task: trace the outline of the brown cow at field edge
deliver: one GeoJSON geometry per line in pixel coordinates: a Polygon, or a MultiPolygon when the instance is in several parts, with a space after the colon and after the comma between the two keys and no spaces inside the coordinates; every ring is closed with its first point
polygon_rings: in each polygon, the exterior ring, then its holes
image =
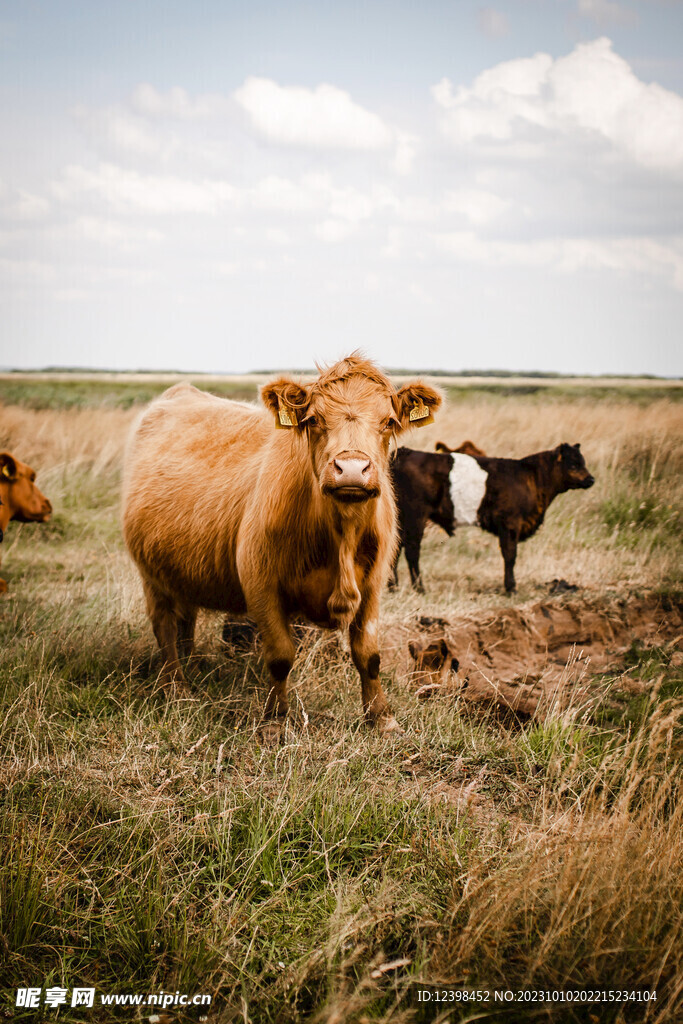
{"type": "MultiPolygon", "coordinates": [[[[4,533],[11,520],[22,522],[47,522],[52,512],[52,506],[48,500],[35,485],[36,472],[5,450],[0,455],[0,542],[2,542],[4,533]]],[[[7,590],[7,583],[0,578],[0,594],[7,590]]]]}
{"type": "Polygon", "coordinates": [[[435,446],[436,451],[448,454],[454,453],[458,453],[476,457],[485,457],[486,453],[472,442],[469,440],[465,440],[456,448],[451,448],[443,442],[437,442],[435,446]]]}
{"type": "Polygon", "coordinates": [[[206,608],[253,617],[260,632],[271,685],[264,714],[269,717],[282,716],[288,711],[287,680],[295,655],[288,619],[298,613],[324,628],[349,628],[351,654],[361,679],[365,717],[387,733],[398,729],[379,680],[378,619],[380,594],[388,578],[397,540],[396,515],[388,468],[389,442],[409,426],[429,423],[442,400],[438,391],[418,381],[395,390],[386,376],[373,364],[354,354],[325,370],[310,384],[282,378],[264,386],[260,394],[267,409],[215,397],[186,384],[175,385],[149,406],[134,430],[124,463],[123,534],[142,577],[150,617],[162,654],[164,683],[183,679],[178,654],[191,654],[197,609],[206,608]]]}

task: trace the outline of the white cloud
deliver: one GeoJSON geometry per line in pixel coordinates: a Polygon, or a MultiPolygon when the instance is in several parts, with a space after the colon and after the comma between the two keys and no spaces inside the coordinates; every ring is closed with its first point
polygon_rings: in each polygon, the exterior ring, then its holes
{"type": "Polygon", "coordinates": [[[213,115],[225,102],[221,97],[209,94],[198,96],[194,101],[182,87],[174,87],[162,93],[149,83],[141,83],[134,90],[131,97],[131,103],[134,109],[141,114],[151,118],[172,118],[180,120],[204,119],[213,115]]]}
{"type": "Polygon", "coordinates": [[[495,38],[505,36],[509,31],[509,23],[506,15],[502,12],[494,8],[483,8],[478,12],[477,17],[478,26],[485,35],[495,38]]]}
{"type": "Polygon", "coordinates": [[[589,43],[580,44],[567,56],[554,60],[547,54],[502,63],[481,73],[469,88],[455,89],[447,78],[433,87],[432,94],[442,112],[441,130],[454,142],[463,145],[478,141],[518,141],[530,143],[536,154],[558,137],[578,143],[597,140],[642,166],[678,172],[683,170],[683,97],[654,83],[646,84],[638,79],[626,61],[614,52],[608,39],[602,38],[589,43]]]}
{"type": "Polygon", "coordinates": [[[56,276],[55,268],[45,261],[29,259],[0,258],[0,280],[5,280],[10,284],[42,284],[54,280],[56,276]]]}
{"type": "Polygon", "coordinates": [[[45,217],[49,210],[49,204],[47,200],[23,189],[10,187],[0,180],[0,220],[4,222],[22,222],[39,220],[45,217]]]}
{"type": "Polygon", "coordinates": [[[444,207],[446,211],[464,216],[474,225],[486,225],[498,219],[509,207],[510,203],[491,192],[479,189],[464,188],[453,191],[446,192],[444,207]]]}
{"type": "Polygon", "coordinates": [[[264,273],[268,268],[268,262],[261,258],[250,258],[232,261],[224,261],[215,265],[214,269],[217,276],[231,278],[245,272],[249,272],[264,273]]]}
{"type": "MultiPolygon", "coordinates": [[[[387,210],[410,219],[415,217],[414,200],[408,199],[404,208],[400,199],[387,187],[378,185],[367,192],[348,186],[337,185],[328,174],[307,174],[297,180],[269,174],[248,187],[238,187],[223,179],[182,178],[168,175],[148,175],[109,163],[100,163],[94,170],[76,164],[66,167],[61,178],[52,184],[52,193],[59,201],[79,207],[90,200],[98,212],[104,204],[118,211],[138,211],[155,216],[178,214],[219,214],[228,211],[261,211],[265,213],[289,215],[300,219],[325,217],[341,223],[357,224],[387,210]]],[[[108,235],[111,241],[122,228],[97,212],[81,216],[81,225],[86,224],[92,235],[108,235]]],[[[147,234],[141,227],[138,239],[155,240],[156,234],[147,234]]]]}
{"type": "Polygon", "coordinates": [[[228,182],[221,180],[200,180],[184,179],[172,176],[146,175],[108,163],[100,163],[95,171],[76,165],[70,165],[64,170],[62,179],[52,184],[53,194],[61,201],[79,203],[89,196],[98,201],[103,201],[115,207],[140,210],[150,214],[215,213],[234,203],[238,198],[238,190],[228,182]]]}
{"type": "Polygon", "coordinates": [[[104,149],[117,154],[129,154],[140,157],[168,158],[177,144],[173,137],[159,132],[146,120],[119,104],[97,109],[81,105],[72,110],[73,115],[89,141],[99,149],[104,149]]]}
{"type": "Polygon", "coordinates": [[[589,18],[599,25],[604,26],[611,24],[631,25],[637,23],[638,17],[636,12],[612,0],[578,0],[578,14],[583,17],[589,18]]]}
{"type": "Polygon", "coordinates": [[[84,216],[78,218],[69,230],[73,236],[96,242],[100,244],[119,247],[125,249],[134,247],[141,243],[158,242],[164,239],[163,233],[156,229],[93,216],[84,216]]]}
{"type": "Polygon", "coordinates": [[[268,243],[275,246],[286,246],[290,244],[291,238],[290,234],[286,231],[280,228],[268,228],[265,233],[265,238],[268,243]]]}
{"type": "Polygon", "coordinates": [[[257,209],[277,212],[302,214],[321,210],[324,205],[324,199],[319,188],[312,181],[296,182],[290,179],[275,175],[269,175],[254,184],[248,191],[250,205],[257,209]]]}
{"type": "Polygon", "coordinates": [[[438,248],[465,262],[490,266],[514,266],[528,268],[548,269],[565,273],[573,273],[583,270],[608,270],[628,273],[662,275],[669,277],[677,290],[683,290],[683,237],[664,242],[645,238],[564,238],[514,242],[482,239],[474,231],[444,233],[432,236],[438,248]]]}
{"type": "Polygon", "coordinates": [[[52,296],[57,302],[79,302],[89,298],[89,292],[81,288],[68,288],[53,289],[52,296]]]}
{"type": "Polygon", "coordinates": [[[313,231],[315,236],[322,241],[329,243],[334,243],[342,241],[349,237],[356,229],[356,225],[348,221],[337,220],[329,218],[324,221],[315,225],[313,231]]]}
{"type": "Polygon", "coordinates": [[[393,168],[399,174],[405,175],[412,171],[418,150],[418,137],[408,133],[400,132],[397,133],[395,154],[393,160],[393,168]]]}
{"type": "Polygon", "coordinates": [[[267,78],[249,77],[234,94],[235,99],[248,115],[255,129],[272,142],[294,146],[359,150],[382,150],[390,147],[394,141],[394,133],[378,116],[355,103],[347,92],[335,86],[323,83],[313,89],[297,86],[282,86],[267,78]]]}

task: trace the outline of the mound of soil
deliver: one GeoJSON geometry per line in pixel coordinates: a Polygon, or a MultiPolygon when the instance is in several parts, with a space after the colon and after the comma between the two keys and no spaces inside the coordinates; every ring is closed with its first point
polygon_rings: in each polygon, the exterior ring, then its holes
{"type": "Polygon", "coordinates": [[[417,686],[430,685],[424,671],[416,671],[407,646],[445,640],[448,650],[444,660],[456,658],[459,669],[446,679],[443,671],[434,670],[434,683],[441,683],[441,691],[458,693],[464,701],[483,703],[514,712],[525,719],[550,706],[567,706],[581,696],[591,675],[621,670],[624,654],[636,639],[645,646],[669,644],[683,638],[683,607],[680,602],[650,592],[626,598],[611,594],[588,598],[565,595],[532,604],[488,610],[479,614],[452,618],[424,619],[390,627],[386,636],[387,653],[392,653],[396,666],[417,686]]]}

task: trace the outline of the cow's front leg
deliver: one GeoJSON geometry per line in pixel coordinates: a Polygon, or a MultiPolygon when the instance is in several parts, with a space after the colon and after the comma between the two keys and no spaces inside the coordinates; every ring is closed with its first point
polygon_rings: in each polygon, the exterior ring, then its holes
{"type": "Polygon", "coordinates": [[[369,724],[376,726],[381,733],[386,735],[400,733],[401,730],[391,710],[380,681],[380,657],[378,647],[378,619],[376,610],[365,617],[362,612],[351,624],[349,632],[352,658],[361,678],[362,700],[365,717],[369,724]]]}
{"type": "Polygon", "coordinates": [[[504,561],[504,585],[507,593],[513,592],[516,588],[516,584],[514,574],[514,568],[516,559],[518,536],[515,530],[503,528],[499,536],[499,542],[504,561]]]}
{"type": "Polygon", "coordinates": [[[288,713],[287,679],[294,661],[295,649],[290,633],[286,616],[277,596],[275,586],[270,593],[260,595],[252,602],[248,602],[249,614],[254,618],[262,640],[264,658],[269,674],[269,690],[264,712],[266,718],[282,718],[288,713]]]}

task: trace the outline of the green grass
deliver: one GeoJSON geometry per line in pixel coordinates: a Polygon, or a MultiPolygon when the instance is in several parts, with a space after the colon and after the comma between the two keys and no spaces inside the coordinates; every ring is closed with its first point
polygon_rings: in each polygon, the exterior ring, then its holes
{"type": "MultiPolygon", "coordinates": [[[[47,527],[10,525],[4,542],[2,574],[11,587],[0,603],[0,970],[4,988],[0,1010],[13,1020],[105,1021],[147,1019],[150,1012],[111,1009],[26,1011],[13,1007],[16,986],[93,986],[101,992],[207,992],[214,998],[210,1010],[173,1011],[173,1020],[263,1024],[425,1024],[436,1015],[414,996],[419,985],[475,989],[657,988],[657,1003],[586,1006],[532,1016],[530,1009],[451,1005],[449,1021],[592,1020],[662,1024],[680,1019],[683,968],[683,797],[682,746],[683,676],[676,646],[658,637],[635,643],[611,670],[587,675],[566,707],[554,707],[546,718],[521,724],[470,709],[454,696],[419,704],[404,671],[386,659],[382,679],[405,734],[391,743],[376,736],[360,722],[360,686],[349,659],[335,639],[312,629],[302,643],[292,678],[292,716],[280,747],[264,745],[258,729],[266,685],[262,663],[254,654],[229,656],[220,641],[220,616],[202,615],[188,695],[167,697],[157,685],[159,664],[134,573],[121,546],[118,501],[121,464],[69,459],[61,450],[40,465],[57,511],[47,527]]],[[[595,492],[560,497],[539,534],[520,549],[517,597],[501,594],[502,564],[493,538],[463,530],[450,542],[434,531],[424,541],[425,599],[403,586],[384,601],[384,626],[406,625],[413,615],[471,613],[547,597],[550,577],[565,574],[582,583],[577,558],[606,566],[586,596],[603,593],[607,611],[639,599],[630,574],[645,564],[662,607],[671,612],[681,603],[680,581],[672,584],[678,540],[661,495],[675,478],[655,450],[626,452],[617,467],[601,470],[595,492]],[[640,497],[649,478],[656,492],[640,497]]],[[[50,408],[140,401],[146,384],[104,390],[70,381],[58,395],[32,393],[50,408]]]]}
{"type": "MultiPolygon", "coordinates": [[[[116,380],[71,380],[67,381],[19,379],[15,380],[5,378],[0,380],[0,403],[7,405],[16,405],[35,410],[93,408],[117,408],[126,409],[149,402],[169,387],[170,383],[151,380],[147,382],[116,380]]],[[[258,393],[256,384],[231,381],[213,382],[207,385],[199,380],[197,386],[220,396],[238,400],[256,401],[258,393]]],[[[187,376],[178,379],[193,379],[187,376]]]]}
{"type": "Polygon", "coordinates": [[[656,495],[645,493],[638,495],[624,493],[610,497],[603,502],[600,509],[603,522],[609,531],[618,536],[619,542],[625,546],[634,546],[638,541],[638,534],[648,533],[652,544],[666,544],[680,539],[681,529],[680,510],[656,495]]]}
{"type": "MultiPolygon", "coordinates": [[[[108,377],[70,380],[34,379],[30,376],[13,378],[9,374],[0,381],[0,404],[17,405],[36,410],[106,407],[126,409],[149,402],[169,386],[168,382],[159,382],[150,375],[150,380],[112,379],[108,377]]],[[[535,405],[571,401],[588,404],[628,401],[642,407],[663,399],[677,403],[683,401],[683,387],[613,383],[606,382],[601,385],[498,382],[468,385],[444,385],[445,394],[454,406],[479,400],[490,402],[497,406],[510,399],[521,399],[535,405]]],[[[201,388],[221,396],[239,400],[255,401],[258,393],[258,384],[225,379],[206,382],[197,378],[194,382],[201,388]]],[[[193,380],[192,375],[184,374],[176,378],[193,380]]]]}
{"type": "MultiPolygon", "coordinates": [[[[478,938],[467,952],[460,949],[460,931],[474,928],[486,886],[501,899],[510,880],[540,869],[518,829],[540,827],[547,814],[575,814],[578,801],[600,802],[606,779],[606,752],[617,763],[609,778],[611,809],[628,797],[633,729],[648,732],[654,703],[642,717],[587,721],[561,717],[515,729],[444,705],[416,706],[393,674],[384,678],[407,735],[388,745],[359,724],[357,683],[344,655],[321,636],[299,655],[309,671],[294,680],[310,722],[295,718],[283,747],[262,746],[256,728],[262,696],[261,667],[250,655],[226,662],[217,638],[219,623],[214,617],[205,624],[202,656],[189,698],[168,699],[156,688],[156,665],[146,631],[132,637],[100,598],[84,609],[78,597],[65,608],[47,595],[38,603],[17,592],[7,606],[0,627],[3,721],[0,731],[4,788],[0,805],[0,929],[5,939],[5,984],[95,986],[99,992],[208,991],[217,999],[210,1019],[229,1021],[245,1004],[251,1021],[274,1022],[338,1018],[348,1021],[410,1019],[412,982],[446,982],[476,987],[553,986],[578,983],[635,985],[637,957],[594,965],[589,936],[579,942],[568,974],[564,939],[530,976],[527,972],[539,939],[556,925],[536,888],[532,915],[504,904],[506,930],[493,948],[478,938]],[[478,779],[478,803],[470,808],[452,795],[478,779]],[[373,980],[372,969],[393,959],[410,960],[402,969],[373,980]]],[[[627,658],[647,673],[668,672],[671,656],[634,648],[627,658]]],[[[676,886],[660,910],[666,935],[678,911],[676,886]]],[[[550,887],[561,879],[563,858],[560,848],[551,857],[550,887]]],[[[76,1021],[82,1011],[65,1011],[59,1019],[76,1021]]],[[[102,576],[95,564],[86,591],[102,576]]],[[[100,1009],[101,1019],[116,1019],[116,1011],[100,1009]]]]}
{"type": "Polygon", "coordinates": [[[640,407],[645,407],[656,401],[666,400],[678,403],[683,401],[683,387],[653,386],[642,386],[619,383],[598,385],[574,384],[499,383],[485,384],[478,382],[471,385],[443,385],[448,401],[455,405],[485,399],[497,404],[510,399],[521,399],[532,404],[553,404],[570,401],[580,404],[608,403],[626,401],[640,407]]]}

